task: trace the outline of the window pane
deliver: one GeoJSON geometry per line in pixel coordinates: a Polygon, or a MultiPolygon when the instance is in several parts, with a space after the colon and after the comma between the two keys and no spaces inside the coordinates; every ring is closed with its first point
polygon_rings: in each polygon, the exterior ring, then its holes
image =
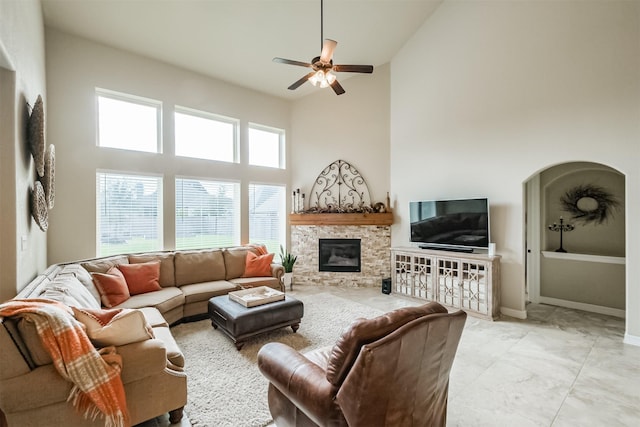
{"type": "Polygon", "coordinates": [[[157,153],[160,148],[158,126],[158,119],[160,111],[160,105],[153,105],[137,102],[133,99],[129,101],[120,99],[116,99],[102,95],[98,95],[98,146],[157,153]]]}
{"type": "Polygon", "coordinates": [[[176,249],[191,249],[230,246],[240,244],[239,184],[232,182],[220,182],[191,179],[176,179],[176,249]]]}
{"type": "Polygon", "coordinates": [[[230,162],[234,162],[236,124],[231,121],[217,120],[211,117],[207,117],[181,112],[175,112],[175,155],[181,156],[230,162]]]}
{"type": "Polygon", "coordinates": [[[132,252],[150,251],[162,249],[162,214],[161,207],[162,181],[160,177],[139,176],[104,173],[97,173],[97,193],[98,256],[132,252]]]}
{"type": "Polygon", "coordinates": [[[285,240],[286,213],[285,186],[271,185],[249,184],[249,241],[252,243],[258,243],[265,244],[269,252],[278,254],[280,244],[286,247],[285,240]]]}
{"type": "Polygon", "coordinates": [[[280,168],[281,164],[280,140],[283,132],[254,128],[256,127],[249,127],[249,163],[250,165],[280,168]]]}

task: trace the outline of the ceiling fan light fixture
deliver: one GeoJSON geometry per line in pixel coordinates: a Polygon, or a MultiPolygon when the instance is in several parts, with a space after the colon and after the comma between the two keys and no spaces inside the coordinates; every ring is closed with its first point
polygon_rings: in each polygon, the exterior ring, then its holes
{"type": "Polygon", "coordinates": [[[325,80],[325,76],[323,71],[322,70],[318,70],[312,77],[310,77],[308,81],[315,86],[320,86],[321,82],[325,80]]]}
{"type": "Polygon", "coordinates": [[[314,86],[322,88],[331,87],[337,96],[345,93],[344,88],[340,85],[334,72],[373,73],[373,65],[334,65],[333,60],[333,54],[337,44],[336,40],[327,39],[323,39],[323,0],[321,0],[321,11],[320,15],[321,19],[321,51],[320,55],[313,58],[309,63],[276,57],[272,59],[275,62],[311,68],[311,71],[288,87],[289,90],[295,90],[303,84],[308,81],[314,86]]]}
{"type": "Polygon", "coordinates": [[[336,80],[336,76],[329,70],[326,71],[322,70],[318,70],[313,76],[308,79],[309,82],[315,86],[322,88],[326,88],[330,86],[336,80]]]}

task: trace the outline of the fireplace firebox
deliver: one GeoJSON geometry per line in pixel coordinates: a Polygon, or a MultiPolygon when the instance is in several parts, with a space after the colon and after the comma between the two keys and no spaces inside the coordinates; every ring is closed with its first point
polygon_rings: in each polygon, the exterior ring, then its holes
{"type": "Polygon", "coordinates": [[[319,271],[332,272],[361,272],[361,239],[319,239],[319,271]]]}

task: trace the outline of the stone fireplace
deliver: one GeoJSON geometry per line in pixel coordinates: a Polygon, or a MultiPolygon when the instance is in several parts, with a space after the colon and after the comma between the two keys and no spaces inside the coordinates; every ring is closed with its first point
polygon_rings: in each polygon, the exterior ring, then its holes
{"type": "MultiPolygon", "coordinates": [[[[298,256],[294,269],[293,280],[295,284],[355,287],[377,287],[381,286],[382,279],[390,276],[390,269],[391,225],[392,219],[392,214],[380,214],[359,215],[360,220],[353,221],[353,214],[350,219],[348,214],[290,214],[292,252],[298,256]],[[359,241],[360,251],[360,271],[322,271],[320,267],[321,261],[320,242],[326,239],[340,245],[339,249],[345,249],[344,244],[359,241]]],[[[346,264],[349,260],[336,260],[346,264]]],[[[350,255],[344,258],[354,258],[350,255]]]]}
{"type": "Polygon", "coordinates": [[[372,203],[368,188],[364,179],[354,166],[343,160],[338,160],[325,167],[315,180],[309,195],[309,209],[305,210],[305,194],[296,189],[292,194],[292,212],[289,216],[291,228],[291,252],[297,256],[293,274],[293,284],[334,285],[352,287],[380,287],[383,279],[391,275],[390,251],[391,241],[391,225],[393,221],[388,193],[386,203],[372,203]]]}

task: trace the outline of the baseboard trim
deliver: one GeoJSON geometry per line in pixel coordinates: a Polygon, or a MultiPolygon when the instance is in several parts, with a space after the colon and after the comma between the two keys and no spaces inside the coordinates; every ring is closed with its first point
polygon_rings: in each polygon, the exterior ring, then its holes
{"type": "Polygon", "coordinates": [[[504,307],[501,307],[500,310],[501,314],[511,317],[524,320],[527,318],[527,314],[526,310],[517,310],[504,307]]]}
{"type": "Polygon", "coordinates": [[[627,333],[626,332],[624,338],[623,343],[627,344],[640,347],[640,337],[638,336],[634,336],[627,333]]]}
{"type": "Polygon", "coordinates": [[[539,299],[539,303],[559,306],[574,309],[612,316],[621,318],[625,318],[625,310],[618,309],[607,307],[584,303],[540,296],[539,299]]]}

